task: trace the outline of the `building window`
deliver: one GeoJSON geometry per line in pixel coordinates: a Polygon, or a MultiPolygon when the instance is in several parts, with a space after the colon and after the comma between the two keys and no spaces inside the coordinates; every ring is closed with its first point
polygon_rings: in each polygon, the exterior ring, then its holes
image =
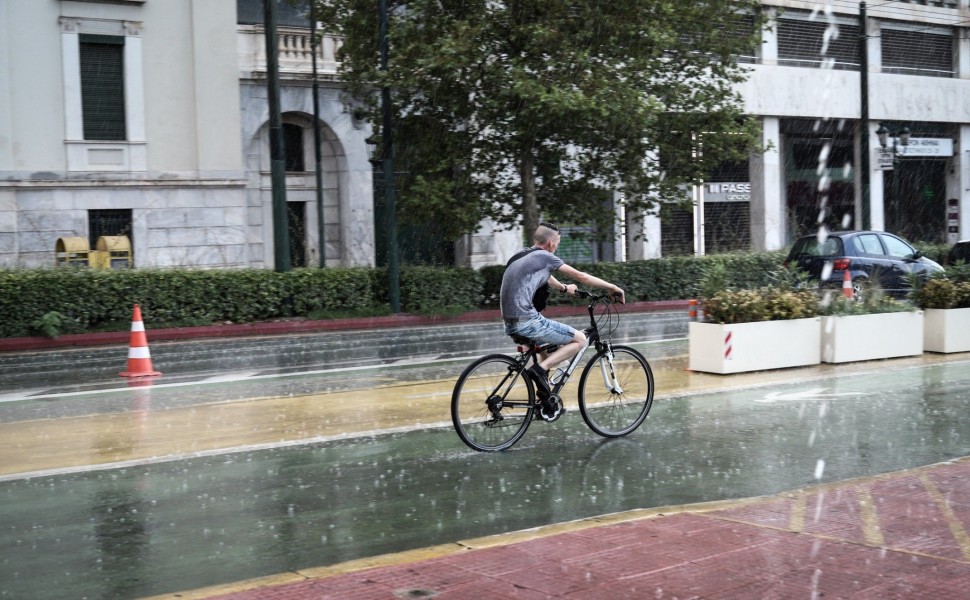
{"type": "Polygon", "coordinates": [[[285,160],[285,171],[290,172],[305,172],[304,130],[301,126],[289,123],[283,123],[283,136],[285,160]]]}
{"type": "Polygon", "coordinates": [[[90,35],[81,34],[79,42],[81,92],[84,140],[126,140],[124,84],[124,36],[90,35]]]}
{"type": "Polygon", "coordinates": [[[883,23],[881,27],[881,56],[883,72],[890,73],[940,77],[954,77],[954,40],[952,32],[946,28],[915,27],[911,25],[883,23]]]}
{"type": "Polygon", "coordinates": [[[750,223],[750,201],[731,201],[729,202],[705,202],[704,210],[705,214],[705,253],[709,254],[739,250],[749,250],[751,246],[750,223]]]}
{"type": "MultiPolygon", "coordinates": [[[[755,37],[754,24],[754,15],[739,13],[733,16],[728,24],[719,24],[712,29],[709,25],[701,24],[701,30],[696,32],[682,33],[679,41],[688,49],[704,46],[709,47],[704,38],[716,41],[732,38],[747,41],[752,40],[751,45],[733,59],[740,63],[756,63],[758,59],[758,53],[760,46],[760,32],[755,37]]],[[[715,55],[709,54],[711,61],[719,60],[715,55]]]]}
{"type": "Polygon", "coordinates": [[[859,25],[850,18],[833,16],[831,23],[828,17],[818,15],[813,18],[810,12],[790,10],[779,16],[777,26],[778,50],[778,61],[780,65],[811,67],[830,66],[835,69],[859,70],[858,52],[859,25]]]}
{"type": "Polygon", "coordinates": [[[661,252],[663,256],[686,255],[692,255],[694,251],[694,224],[693,211],[680,205],[662,204],[660,209],[661,229],[661,252]]]}
{"type": "MultiPolygon", "coordinates": [[[[729,37],[748,39],[754,36],[754,16],[745,14],[737,14],[733,19],[733,27],[726,29],[718,27],[719,33],[729,37]]],[[[759,34],[757,39],[759,43],[737,56],[738,63],[757,63],[761,39],[759,34]]]]}
{"type": "Polygon", "coordinates": [[[105,236],[128,236],[132,249],[134,245],[132,226],[132,209],[94,209],[88,211],[88,227],[90,248],[95,249],[98,238],[105,236]]]}
{"type": "Polygon", "coordinates": [[[64,102],[65,144],[68,172],[145,172],[147,167],[141,26],[139,22],[116,20],[60,17],[64,102]]]}

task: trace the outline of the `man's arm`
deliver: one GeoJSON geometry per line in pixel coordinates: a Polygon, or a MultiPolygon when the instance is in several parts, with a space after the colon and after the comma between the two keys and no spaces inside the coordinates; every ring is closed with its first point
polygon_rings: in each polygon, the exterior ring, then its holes
{"type": "Polygon", "coordinates": [[[572,290],[569,289],[569,285],[565,284],[561,282],[552,275],[551,274],[547,282],[551,289],[559,291],[564,293],[571,294],[575,294],[577,287],[572,283],[572,290]]]}
{"type": "MultiPolygon", "coordinates": [[[[582,284],[606,290],[618,295],[621,303],[625,303],[625,295],[623,290],[616,285],[584,272],[578,270],[572,267],[567,264],[563,264],[558,270],[562,274],[582,284]]],[[[554,281],[559,286],[553,285],[554,289],[562,289],[562,285],[551,276],[549,281],[554,281]]],[[[576,293],[574,289],[572,293],[576,293]]]]}

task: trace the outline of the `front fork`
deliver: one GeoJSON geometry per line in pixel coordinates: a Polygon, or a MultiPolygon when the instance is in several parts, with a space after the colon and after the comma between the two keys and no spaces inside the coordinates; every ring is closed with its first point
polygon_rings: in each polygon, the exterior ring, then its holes
{"type": "Polygon", "coordinates": [[[611,345],[606,341],[599,350],[605,353],[606,360],[600,362],[600,367],[605,387],[613,394],[618,395],[623,395],[623,390],[617,378],[614,360],[614,353],[611,345]]]}

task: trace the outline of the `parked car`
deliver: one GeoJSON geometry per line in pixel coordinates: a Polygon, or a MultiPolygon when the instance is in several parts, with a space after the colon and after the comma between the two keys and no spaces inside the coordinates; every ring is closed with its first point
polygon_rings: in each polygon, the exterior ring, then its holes
{"type": "Polygon", "coordinates": [[[795,242],[784,264],[788,268],[797,268],[807,273],[811,280],[818,281],[820,287],[842,288],[846,271],[850,275],[854,297],[861,298],[870,287],[877,286],[896,298],[906,296],[910,290],[909,275],[914,274],[924,280],[935,272],[942,271],[943,267],[926,257],[905,240],[893,234],[877,231],[831,232],[823,241],[816,235],[804,236],[795,242]]]}
{"type": "Polygon", "coordinates": [[[948,252],[945,262],[946,265],[954,265],[959,261],[970,264],[970,240],[962,240],[953,245],[948,252]]]}

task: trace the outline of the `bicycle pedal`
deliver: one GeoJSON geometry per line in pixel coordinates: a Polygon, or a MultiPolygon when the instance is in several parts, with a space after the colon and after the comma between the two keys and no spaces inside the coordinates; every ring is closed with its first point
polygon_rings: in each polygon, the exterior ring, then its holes
{"type": "Polygon", "coordinates": [[[548,398],[547,402],[538,407],[537,412],[540,418],[544,421],[551,423],[559,419],[566,411],[561,399],[557,396],[553,395],[548,398]],[[551,403],[550,407],[547,403],[551,403]]]}

